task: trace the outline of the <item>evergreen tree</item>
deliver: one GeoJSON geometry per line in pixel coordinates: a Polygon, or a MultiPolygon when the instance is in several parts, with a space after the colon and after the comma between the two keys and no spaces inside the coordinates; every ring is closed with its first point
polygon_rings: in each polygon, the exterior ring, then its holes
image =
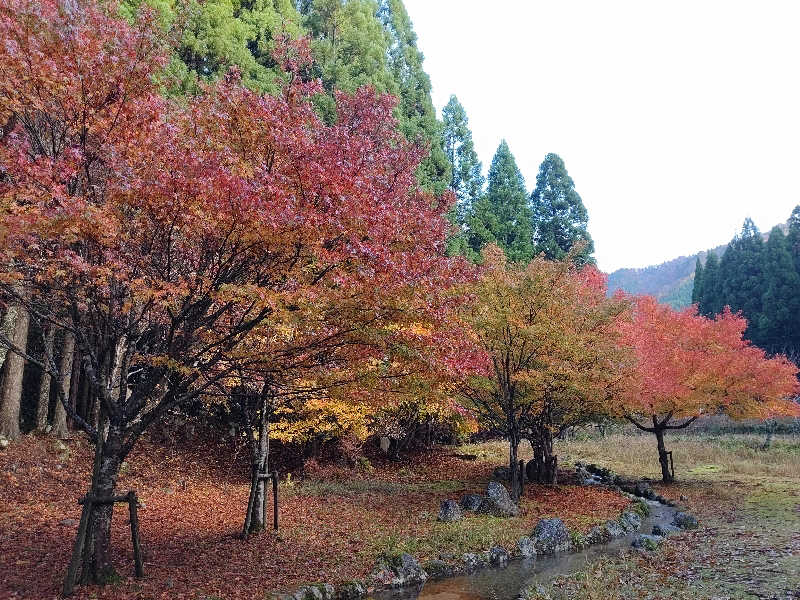
{"type": "Polygon", "coordinates": [[[311,0],[301,7],[304,17],[303,21],[312,38],[312,48],[315,64],[315,75],[321,79],[328,94],[319,96],[315,100],[316,107],[328,123],[333,123],[336,117],[333,90],[352,92],[364,85],[369,85],[382,93],[399,94],[399,87],[388,67],[389,36],[377,16],[378,4],[373,0],[311,0]]]}
{"type": "Polygon", "coordinates": [[[800,329],[800,322],[797,317],[800,313],[800,277],[797,273],[788,242],[779,226],[771,230],[765,249],[763,267],[764,278],[763,285],[765,289],[762,301],[762,310],[758,327],[762,348],[773,352],[784,351],[790,348],[796,348],[800,329]]]}
{"type": "Polygon", "coordinates": [[[533,241],[536,254],[543,252],[548,259],[561,260],[577,242],[585,242],[585,247],[575,259],[582,264],[595,262],[591,255],[594,251],[594,244],[587,230],[588,213],[561,158],[557,154],[549,153],[540,166],[536,181],[536,186],[531,195],[531,205],[533,217],[533,241]]]}
{"type": "Polygon", "coordinates": [[[721,286],[719,276],[719,270],[720,266],[718,257],[713,251],[709,251],[706,260],[702,273],[702,284],[700,288],[697,300],[700,314],[711,317],[719,313],[723,307],[721,297],[721,286]]]}
{"type": "Polygon", "coordinates": [[[800,204],[793,209],[793,210],[787,223],[788,227],[787,242],[794,261],[795,267],[800,275],[800,204]]]}
{"type": "Polygon", "coordinates": [[[759,326],[762,309],[762,297],[764,293],[763,259],[764,247],[762,236],[749,217],[744,223],[741,233],[733,239],[726,250],[720,263],[719,277],[721,284],[721,295],[724,305],[728,305],[734,311],[741,311],[748,321],[747,338],[758,346],[761,341],[759,326]]]}
{"type": "Polygon", "coordinates": [[[482,169],[475,150],[465,111],[454,94],[443,110],[443,144],[446,156],[453,167],[450,185],[449,187],[456,197],[457,202],[447,216],[457,231],[448,241],[448,255],[466,255],[473,259],[477,256],[470,252],[466,232],[466,219],[473,204],[478,201],[482,194],[483,182],[482,169]]]}
{"type": "Polygon", "coordinates": [[[703,277],[703,267],[699,257],[696,260],[696,264],[694,280],[692,293],[691,304],[698,304],[702,295],[703,277]]]}
{"type": "Polygon", "coordinates": [[[276,37],[285,33],[294,38],[302,36],[304,32],[300,24],[300,16],[291,0],[188,0],[184,4],[167,0],[123,0],[119,11],[125,16],[132,19],[142,4],[154,6],[165,28],[171,27],[176,21],[181,20],[181,36],[167,70],[167,80],[173,82],[169,91],[174,94],[197,93],[199,80],[214,80],[223,75],[234,65],[241,71],[243,85],[260,92],[275,93],[280,89],[275,80],[283,75],[271,55],[276,37]]]}
{"type": "Polygon", "coordinates": [[[423,69],[423,55],[417,47],[417,37],[410,19],[402,0],[380,0],[379,15],[390,37],[388,58],[389,68],[399,88],[399,113],[400,129],[407,139],[420,142],[429,146],[429,155],[420,165],[417,175],[422,186],[438,195],[445,191],[451,180],[450,172],[451,168],[444,151],[442,140],[442,124],[438,121],[431,97],[431,84],[430,79],[423,69]]]}
{"type": "Polygon", "coordinates": [[[531,225],[531,213],[523,178],[505,140],[503,140],[495,154],[489,171],[486,198],[476,202],[468,219],[470,246],[477,254],[487,242],[495,242],[503,249],[510,260],[528,262],[533,256],[531,225]]]}

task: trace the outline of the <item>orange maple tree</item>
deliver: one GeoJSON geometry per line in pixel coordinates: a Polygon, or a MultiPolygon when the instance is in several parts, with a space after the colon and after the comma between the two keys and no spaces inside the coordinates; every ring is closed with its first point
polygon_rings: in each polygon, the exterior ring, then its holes
{"type": "Polygon", "coordinates": [[[723,413],[735,418],[767,418],[775,416],[800,414],[797,403],[791,399],[798,391],[797,366],[784,356],[767,357],[764,351],[752,345],[743,336],[748,322],[739,314],[734,314],[727,308],[713,319],[698,315],[696,306],[679,311],[658,303],[653,297],[636,298],[633,318],[623,325],[625,343],[632,351],[636,363],[625,380],[624,393],[618,398],[624,417],[640,429],[655,434],[663,481],[673,481],[669,458],[664,442],[665,431],[686,428],[702,415],[723,413]]]}
{"type": "Polygon", "coordinates": [[[485,248],[482,278],[467,288],[474,301],[464,305],[460,316],[472,331],[478,345],[487,355],[491,365],[488,374],[466,373],[455,383],[462,404],[476,415],[485,427],[503,434],[509,441],[509,461],[513,496],[519,497],[522,474],[518,470],[517,449],[522,439],[529,439],[534,450],[534,459],[528,472],[531,479],[547,483],[555,483],[556,465],[552,447],[553,437],[567,428],[590,421],[602,414],[618,382],[617,370],[624,353],[617,343],[619,335],[618,324],[629,304],[621,298],[606,298],[605,277],[592,267],[578,269],[572,264],[571,255],[564,261],[549,261],[540,256],[526,265],[508,262],[501,249],[492,245],[485,248]]]}

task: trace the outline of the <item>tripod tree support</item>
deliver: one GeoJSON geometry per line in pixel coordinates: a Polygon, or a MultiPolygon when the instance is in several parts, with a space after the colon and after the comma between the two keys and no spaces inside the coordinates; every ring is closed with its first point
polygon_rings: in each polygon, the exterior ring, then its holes
{"type": "Polygon", "coordinates": [[[120,503],[127,503],[129,507],[131,534],[134,556],[135,577],[140,578],[144,576],[143,561],[139,536],[138,511],[138,498],[136,492],[132,490],[124,495],[101,498],[92,496],[88,494],[83,498],[79,499],[77,503],[83,506],[78,532],[73,549],[72,556],[62,591],[64,596],[68,596],[73,593],[77,578],[78,571],[83,561],[84,549],[88,541],[89,525],[92,511],[96,505],[120,503]]]}

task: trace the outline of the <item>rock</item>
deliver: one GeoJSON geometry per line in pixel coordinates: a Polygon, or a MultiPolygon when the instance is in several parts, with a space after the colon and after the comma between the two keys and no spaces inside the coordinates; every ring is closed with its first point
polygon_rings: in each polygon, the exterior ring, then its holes
{"type": "Polygon", "coordinates": [[[489,561],[491,565],[498,566],[506,566],[508,563],[510,557],[508,551],[504,548],[500,546],[493,546],[489,552],[489,561]]]}
{"type": "Polygon", "coordinates": [[[336,600],[361,600],[365,595],[366,597],[367,589],[363,581],[357,580],[351,580],[338,586],[335,596],[336,600]]]}
{"type": "Polygon", "coordinates": [[[429,578],[436,579],[451,577],[456,573],[456,568],[451,564],[442,560],[435,559],[426,562],[423,566],[424,570],[428,573],[429,578]]]}
{"type": "Polygon", "coordinates": [[[613,538],[606,526],[595,526],[588,532],[584,538],[585,544],[589,546],[604,544],[608,542],[613,538]]]}
{"type": "Polygon", "coordinates": [[[483,497],[477,494],[466,494],[460,499],[460,503],[461,507],[465,510],[473,511],[477,511],[480,507],[484,499],[483,497]]]}
{"type": "Polygon", "coordinates": [[[628,532],[638,531],[641,527],[641,517],[636,513],[632,511],[624,511],[620,517],[619,521],[624,529],[628,532]]]}
{"type": "Polygon", "coordinates": [[[480,506],[478,512],[495,516],[506,517],[517,516],[519,513],[519,507],[514,503],[505,487],[501,483],[494,481],[490,481],[487,487],[486,498],[483,498],[480,506]]]}
{"type": "Polygon", "coordinates": [[[464,516],[460,505],[454,500],[449,499],[441,502],[440,509],[438,516],[438,520],[444,522],[452,522],[461,520],[464,516]]]}
{"type": "Polygon", "coordinates": [[[606,523],[604,527],[612,539],[623,537],[626,535],[626,531],[618,521],[611,520],[606,523]]]}
{"type": "Polygon", "coordinates": [[[479,554],[475,553],[465,553],[462,558],[465,570],[468,572],[472,572],[476,570],[487,566],[488,562],[487,558],[479,554]]]}
{"type": "Polygon", "coordinates": [[[531,535],[537,554],[543,554],[548,555],[569,550],[571,545],[569,532],[562,520],[557,518],[551,519],[542,519],[536,525],[531,535]]]}
{"type": "Polygon", "coordinates": [[[325,583],[318,583],[304,586],[298,589],[293,596],[297,600],[334,600],[335,594],[334,588],[331,584],[325,583]]]}
{"type": "Polygon", "coordinates": [[[684,512],[677,512],[674,516],[672,524],[683,529],[696,529],[698,526],[698,521],[696,517],[690,513],[684,512]]]}
{"type": "Polygon", "coordinates": [[[509,467],[499,466],[494,469],[492,475],[492,479],[499,481],[510,481],[511,477],[510,471],[509,467]]]}
{"type": "Polygon", "coordinates": [[[379,441],[379,445],[381,450],[384,454],[388,454],[388,453],[390,446],[390,438],[386,436],[382,436],[379,441]]]}
{"type": "Polygon", "coordinates": [[[535,558],[536,554],[536,550],[534,542],[529,536],[520,537],[517,543],[517,548],[519,555],[525,558],[535,558]]]}
{"type": "Polygon", "coordinates": [[[657,524],[652,526],[652,535],[656,536],[667,537],[670,535],[681,532],[679,528],[672,525],[665,524],[659,525],[657,524]]]}
{"type": "Polygon", "coordinates": [[[10,441],[4,437],[0,437],[0,449],[4,450],[10,445],[10,441]]]}
{"type": "Polygon", "coordinates": [[[660,536],[643,534],[639,534],[634,539],[632,543],[633,547],[652,551],[658,548],[664,540],[664,538],[660,536]]]}
{"type": "Polygon", "coordinates": [[[57,452],[64,452],[69,450],[67,446],[60,440],[56,440],[54,444],[54,447],[57,452]]]}
{"type": "Polygon", "coordinates": [[[647,499],[652,499],[655,495],[655,494],[648,482],[640,481],[635,484],[633,493],[637,496],[647,499]]]}
{"type": "Polygon", "coordinates": [[[684,495],[680,495],[679,499],[681,502],[685,502],[689,499],[684,495]]]}
{"type": "Polygon", "coordinates": [[[77,521],[73,519],[67,518],[67,519],[60,520],[59,525],[67,527],[73,527],[77,526],[77,521]]]}
{"type": "Polygon", "coordinates": [[[591,473],[582,466],[576,466],[575,473],[576,480],[577,484],[582,486],[593,485],[598,485],[603,483],[602,479],[595,475],[591,473]]]}
{"type": "Polygon", "coordinates": [[[395,588],[424,583],[428,575],[415,558],[407,553],[384,555],[379,558],[370,576],[372,583],[377,587],[388,587],[395,588]]]}

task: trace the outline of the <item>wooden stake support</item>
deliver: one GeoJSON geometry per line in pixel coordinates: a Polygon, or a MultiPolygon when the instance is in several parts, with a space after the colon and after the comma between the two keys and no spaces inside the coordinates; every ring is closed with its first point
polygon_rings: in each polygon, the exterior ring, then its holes
{"type": "MultiPolygon", "coordinates": [[[[258,473],[254,472],[253,482],[251,485],[251,493],[249,498],[245,523],[242,534],[243,539],[247,539],[250,532],[251,520],[252,513],[258,482],[272,480],[273,510],[273,527],[274,531],[278,531],[278,515],[279,511],[278,498],[278,474],[276,470],[269,473],[258,473]]],[[[266,502],[264,502],[262,508],[262,522],[266,524],[266,502]]]]}
{"type": "MultiPolygon", "coordinates": [[[[77,581],[78,569],[88,556],[84,551],[91,543],[89,539],[91,514],[95,505],[122,503],[127,503],[129,507],[131,534],[134,555],[135,577],[140,578],[144,576],[143,561],[139,536],[138,511],[138,498],[136,492],[132,490],[125,495],[108,497],[95,497],[88,494],[78,500],[78,504],[83,506],[78,532],[67,574],[62,591],[64,596],[68,596],[72,594],[77,581]]],[[[87,573],[83,572],[85,581],[87,573]]]]}

